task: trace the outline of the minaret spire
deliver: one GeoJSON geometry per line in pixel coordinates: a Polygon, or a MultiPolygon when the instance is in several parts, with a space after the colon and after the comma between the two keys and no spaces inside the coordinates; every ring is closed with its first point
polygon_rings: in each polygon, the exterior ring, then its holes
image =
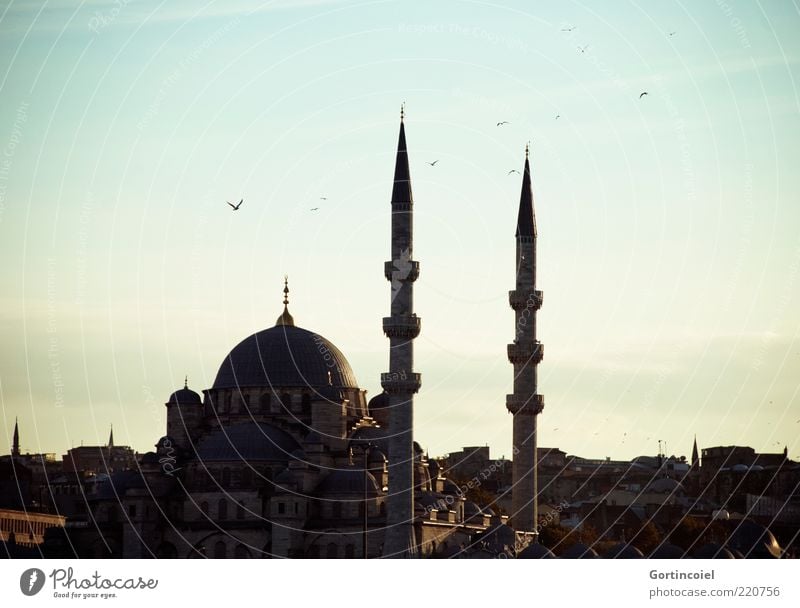
{"type": "Polygon", "coordinates": [[[108,447],[113,449],[114,445],[113,428],[113,424],[111,424],[110,429],[110,433],[108,441],[108,447]]]}
{"type": "Polygon", "coordinates": [[[389,372],[382,374],[381,383],[389,402],[389,450],[388,483],[389,488],[386,531],[384,545],[384,557],[415,557],[417,552],[415,533],[413,525],[414,505],[413,471],[414,465],[413,432],[413,396],[420,389],[421,375],[413,372],[413,341],[420,333],[420,319],[413,311],[413,284],[419,273],[419,263],[413,260],[413,202],[404,125],[404,107],[401,107],[401,118],[391,202],[391,261],[385,263],[385,275],[391,284],[390,316],[383,319],[383,329],[390,342],[389,372]]]}
{"type": "Polygon", "coordinates": [[[691,460],[692,467],[696,467],[699,463],[699,455],[696,437],[696,434],[694,438],[691,460]]]}
{"type": "Polygon", "coordinates": [[[537,234],[532,195],[529,146],[526,147],[524,168],[516,231],[516,274],[515,289],[509,293],[509,302],[515,313],[515,335],[513,343],[508,345],[508,357],[514,368],[513,394],[507,396],[506,407],[513,414],[512,511],[511,515],[513,527],[518,531],[536,535],[538,522],[537,433],[537,416],[543,410],[544,398],[538,392],[537,366],[543,360],[543,345],[536,338],[536,314],[542,305],[543,293],[536,289],[536,244],[537,234]]]}
{"type": "Polygon", "coordinates": [[[288,296],[289,292],[288,283],[288,275],[285,275],[284,280],[284,290],[283,288],[284,297],[283,301],[284,307],[284,311],[279,317],[276,322],[276,326],[280,325],[289,326],[294,326],[294,321],[292,316],[288,310],[288,302],[289,304],[288,296]]]}
{"type": "Polygon", "coordinates": [[[15,423],[13,435],[11,456],[20,456],[19,432],[18,425],[18,418],[15,418],[15,423]]]}

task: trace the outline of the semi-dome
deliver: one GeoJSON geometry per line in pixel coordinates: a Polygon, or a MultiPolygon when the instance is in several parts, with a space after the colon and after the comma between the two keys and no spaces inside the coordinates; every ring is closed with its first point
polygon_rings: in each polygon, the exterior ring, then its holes
{"type": "Polygon", "coordinates": [[[288,462],[292,457],[292,453],[300,448],[298,443],[286,432],[268,424],[248,421],[216,429],[204,436],[198,443],[196,451],[198,460],[205,462],[223,462],[236,461],[253,462],[262,461],[273,462],[277,461],[288,462]]]}
{"type": "Polygon", "coordinates": [[[337,347],[320,335],[302,328],[286,324],[280,324],[251,335],[238,344],[222,362],[213,385],[213,389],[237,388],[242,387],[314,388],[321,389],[325,387],[342,388],[357,388],[356,378],[347,360],[337,347]]]}
{"type": "Polygon", "coordinates": [[[365,490],[365,481],[367,494],[372,497],[380,495],[381,493],[380,487],[372,474],[354,466],[350,467],[331,471],[319,485],[316,491],[319,495],[363,495],[365,490]]]}

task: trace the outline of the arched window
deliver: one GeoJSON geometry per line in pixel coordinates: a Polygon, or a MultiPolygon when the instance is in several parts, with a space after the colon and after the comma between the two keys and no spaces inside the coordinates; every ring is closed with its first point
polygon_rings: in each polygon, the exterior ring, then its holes
{"type": "Polygon", "coordinates": [[[247,467],[241,471],[241,485],[246,488],[249,488],[252,484],[252,470],[248,467],[247,467]]]}
{"type": "Polygon", "coordinates": [[[231,481],[231,472],[229,467],[225,467],[222,472],[222,476],[221,483],[224,488],[229,488],[231,481]]]}
{"type": "Polygon", "coordinates": [[[245,509],[244,504],[240,503],[237,506],[236,518],[240,520],[244,519],[245,517],[245,509]]]}
{"type": "Polygon", "coordinates": [[[250,395],[248,394],[244,394],[241,401],[242,405],[242,411],[249,413],[250,411],[250,395]]]}
{"type": "Polygon", "coordinates": [[[209,512],[209,505],[207,501],[204,501],[200,503],[200,509],[203,514],[207,516],[209,512]]]}
{"type": "Polygon", "coordinates": [[[226,546],[223,541],[219,541],[215,543],[214,550],[214,559],[225,559],[227,556],[226,546]]]}
{"type": "Polygon", "coordinates": [[[291,395],[287,393],[283,393],[281,396],[281,402],[283,406],[288,411],[291,407],[291,395]]]}
{"type": "Polygon", "coordinates": [[[306,393],[302,395],[301,402],[301,410],[303,414],[311,414],[311,396],[306,393]]]}
{"type": "Polygon", "coordinates": [[[347,544],[345,547],[345,552],[344,554],[345,558],[351,559],[354,558],[355,548],[353,544],[347,544]]]}
{"type": "Polygon", "coordinates": [[[338,548],[336,544],[332,542],[327,545],[326,557],[329,558],[337,558],[338,554],[338,548]]]}
{"type": "Polygon", "coordinates": [[[268,413],[270,408],[271,398],[271,392],[266,392],[261,395],[259,402],[260,413],[268,413]]]}
{"type": "Polygon", "coordinates": [[[227,503],[225,499],[220,499],[218,503],[218,520],[226,520],[228,515],[227,510],[227,503]]]}
{"type": "Polygon", "coordinates": [[[248,549],[242,544],[239,544],[235,547],[234,556],[237,559],[245,559],[250,557],[248,549]]]}

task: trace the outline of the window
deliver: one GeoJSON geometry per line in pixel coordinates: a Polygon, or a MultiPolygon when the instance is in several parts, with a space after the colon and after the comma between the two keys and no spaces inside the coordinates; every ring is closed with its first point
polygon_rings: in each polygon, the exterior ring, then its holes
{"type": "Polygon", "coordinates": [[[228,515],[227,510],[227,503],[225,499],[220,499],[218,503],[218,520],[226,520],[228,515]]]}
{"type": "Polygon", "coordinates": [[[219,559],[225,559],[227,555],[226,546],[223,541],[219,541],[215,543],[214,552],[214,558],[219,559]]]}
{"type": "Polygon", "coordinates": [[[208,502],[204,501],[200,503],[200,509],[203,514],[207,516],[209,512],[209,507],[208,502]]]}
{"type": "Polygon", "coordinates": [[[345,546],[345,558],[351,559],[354,558],[354,550],[355,548],[353,544],[349,544],[345,546]]]}
{"type": "Polygon", "coordinates": [[[271,396],[269,392],[265,392],[267,393],[262,394],[259,401],[259,408],[262,413],[267,413],[270,408],[271,396]]]}
{"type": "Polygon", "coordinates": [[[249,558],[249,552],[245,546],[241,544],[238,544],[235,549],[234,554],[235,559],[244,559],[249,558]]]}
{"type": "Polygon", "coordinates": [[[129,505],[128,512],[130,517],[136,517],[136,511],[137,513],[136,504],[131,504],[133,505],[129,505]]]}
{"type": "Polygon", "coordinates": [[[292,396],[287,393],[285,393],[281,395],[281,402],[284,408],[288,410],[289,408],[290,410],[291,402],[291,397],[292,396]]]}
{"type": "Polygon", "coordinates": [[[236,517],[237,519],[241,520],[245,518],[245,509],[243,504],[239,503],[237,506],[237,510],[236,517]]]}
{"type": "Polygon", "coordinates": [[[307,393],[302,395],[301,404],[301,410],[303,414],[311,414],[311,396],[307,393]]]}
{"type": "Polygon", "coordinates": [[[224,488],[229,487],[231,482],[231,472],[229,467],[225,467],[222,472],[222,476],[221,483],[224,488]]]}
{"type": "Polygon", "coordinates": [[[279,502],[277,506],[278,506],[278,514],[284,514],[285,512],[285,503],[281,502],[279,502]]]}

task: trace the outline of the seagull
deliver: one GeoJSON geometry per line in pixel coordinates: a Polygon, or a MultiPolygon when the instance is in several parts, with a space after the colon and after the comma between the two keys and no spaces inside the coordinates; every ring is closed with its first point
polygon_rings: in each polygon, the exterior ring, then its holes
{"type": "Polygon", "coordinates": [[[327,197],[320,197],[320,200],[328,200],[327,197]]]}
{"type": "Polygon", "coordinates": [[[503,125],[510,124],[510,122],[508,121],[501,121],[496,124],[498,127],[503,125]]]}
{"type": "Polygon", "coordinates": [[[676,33],[674,30],[673,32],[669,32],[668,35],[669,36],[671,37],[675,35],[676,33]]]}
{"type": "Polygon", "coordinates": [[[649,94],[647,93],[649,92],[645,91],[640,94],[639,99],[640,99],[644,96],[649,94]]]}
{"type": "Polygon", "coordinates": [[[570,32],[576,29],[576,26],[572,26],[568,28],[562,28],[561,31],[564,32],[570,32]]]}
{"type": "Polygon", "coordinates": [[[515,173],[519,174],[519,171],[517,170],[510,170],[507,175],[512,175],[510,174],[515,173]]]}
{"type": "Polygon", "coordinates": [[[311,208],[310,211],[316,211],[320,208],[318,207],[314,207],[316,208],[311,208]]]}
{"type": "Polygon", "coordinates": [[[590,48],[589,47],[589,45],[585,45],[584,47],[578,47],[578,49],[581,53],[585,53],[586,49],[590,48]]]}
{"type": "Polygon", "coordinates": [[[557,116],[556,114],[555,120],[559,119],[560,118],[560,114],[558,114],[557,116]]]}
{"type": "Polygon", "coordinates": [[[243,201],[243,199],[241,199],[238,204],[234,205],[227,201],[226,201],[229,206],[235,211],[239,209],[243,201]]]}
{"type": "Polygon", "coordinates": [[[438,159],[432,162],[428,162],[427,164],[429,164],[431,166],[435,166],[439,161],[438,159]]]}

